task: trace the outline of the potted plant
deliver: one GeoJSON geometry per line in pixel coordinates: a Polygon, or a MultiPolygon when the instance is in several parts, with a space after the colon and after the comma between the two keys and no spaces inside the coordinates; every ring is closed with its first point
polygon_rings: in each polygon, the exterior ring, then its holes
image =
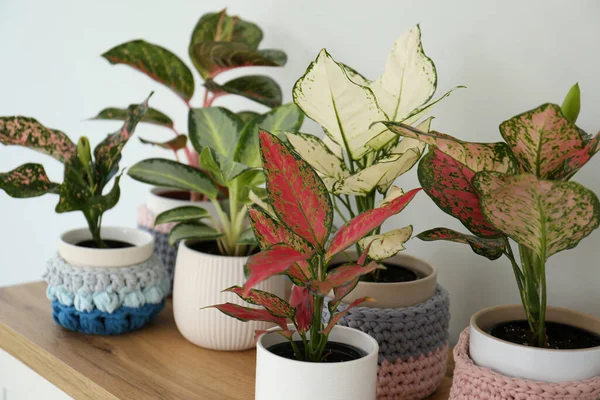
{"type": "Polygon", "coordinates": [[[21,198],[35,197],[50,193],[59,195],[56,213],[82,211],[89,227],[66,231],[60,238],[57,255],[48,261],[48,269],[45,277],[48,283],[47,295],[52,302],[53,316],[57,323],[71,330],[95,334],[117,334],[140,328],[153,318],[164,306],[164,298],[168,292],[168,276],[160,260],[152,256],[153,240],[151,235],[139,230],[122,227],[101,227],[103,214],[116,205],[120,196],[120,181],[119,164],[122,149],[134,132],[136,126],[147,110],[147,101],[131,109],[121,129],[109,135],[96,146],[92,155],[88,138],[81,137],[76,146],[63,132],[45,127],[33,118],[18,116],[0,118],[0,144],[25,146],[53,157],[64,164],[64,180],[61,184],[50,181],[42,165],[31,163],[24,164],[9,172],[0,174],[0,186],[10,197],[21,198]],[[112,189],[104,192],[112,179],[112,189]]]}
{"type": "MultiPolygon", "coordinates": [[[[155,141],[139,138],[144,143],[174,151],[175,157],[179,162],[179,153],[183,152],[185,163],[193,167],[199,167],[199,155],[194,147],[189,144],[193,133],[199,135],[207,128],[205,114],[216,118],[222,113],[216,110],[208,111],[217,99],[231,95],[241,96],[269,108],[282,106],[282,90],[274,79],[265,75],[243,75],[223,83],[217,83],[221,73],[249,66],[284,66],[287,58],[283,51],[271,49],[257,49],[263,37],[263,31],[255,24],[227,14],[225,9],[219,12],[202,15],[193,30],[188,48],[190,59],[204,82],[202,108],[196,108],[192,104],[196,83],[190,69],[178,56],[161,46],[142,40],[134,40],[119,45],[104,53],[103,57],[113,64],[129,65],[172,90],[182,99],[188,108],[188,135],[181,133],[168,115],[156,109],[150,108],[140,122],[162,127],[173,132],[175,136],[165,141],[155,141]]],[[[138,208],[138,225],[152,233],[156,241],[155,252],[162,258],[172,277],[177,253],[176,248],[168,244],[167,235],[173,224],[163,224],[155,227],[154,220],[157,215],[167,210],[186,205],[199,205],[217,217],[210,201],[200,193],[157,187],[153,187],[145,203],[138,208]]],[[[272,113],[259,114],[253,111],[241,111],[236,114],[242,122],[248,125],[248,130],[256,129],[259,124],[266,128],[279,129],[272,113]]],[[[105,120],[124,120],[127,115],[127,108],[110,107],[101,111],[94,119],[105,120]]],[[[228,197],[227,188],[218,185],[220,201],[228,197]]]]}
{"type": "MultiPolygon", "coordinates": [[[[384,197],[402,192],[393,182],[413,167],[422,156],[426,145],[418,140],[407,138],[401,139],[377,122],[382,120],[416,124],[420,130],[428,131],[432,118],[423,118],[433,106],[452,92],[432,101],[437,84],[437,74],[433,61],[423,52],[420,27],[417,25],[397,39],[388,57],[383,74],[372,82],[348,66],[335,61],[326,50],[322,50],[303,76],[296,82],[293,92],[295,102],[307,116],[321,125],[326,134],[322,140],[314,135],[289,133],[287,137],[294,149],[319,173],[332,197],[334,210],[345,221],[366,211],[382,207],[384,197]]],[[[368,243],[372,243],[366,258],[380,262],[387,267],[362,276],[353,292],[344,298],[345,305],[367,295],[376,299],[366,305],[370,310],[353,310],[341,322],[357,326],[386,341],[380,344],[381,354],[379,398],[425,398],[436,389],[445,373],[449,317],[447,293],[436,285],[437,272],[433,266],[421,259],[399,253],[412,234],[412,225],[387,231],[377,225],[370,234],[357,243],[356,250],[339,254],[332,262],[337,265],[349,259],[356,260],[363,255],[368,243]],[[428,338],[422,338],[423,325],[428,325],[435,321],[428,338]],[[427,309],[429,314],[413,309],[417,304],[420,309],[427,309]],[[423,368],[424,363],[419,357],[426,358],[427,368],[423,368]],[[410,344],[405,344],[407,338],[412,338],[410,344]],[[413,350],[392,351],[400,348],[413,350]],[[369,314],[369,323],[363,321],[369,314]]]]}
{"type": "Polygon", "coordinates": [[[252,205],[249,210],[255,235],[261,247],[261,252],[248,258],[245,265],[247,279],[243,285],[229,287],[225,292],[237,295],[255,308],[245,307],[236,303],[227,303],[211,306],[241,321],[268,321],[279,326],[268,332],[258,332],[256,386],[256,400],[358,398],[367,400],[376,398],[376,381],[378,345],[374,339],[360,331],[335,325],[348,309],[371,299],[367,297],[355,300],[346,311],[335,313],[327,325],[321,319],[326,295],[333,289],[335,297],[328,305],[333,313],[344,297],[354,288],[356,278],[384,267],[375,261],[366,263],[366,254],[358,260],[334,269],[329,268],[333,257],[353,245],[388,218],[404,209],[420,189],[415,189],[403,195],[389,199],[385,206],[371,210],[354,217],[339,229],[332,238],[333,206],[325,185],[316,172],[307,163],[275,136],[263,130],[260,134],[260,144],[266,183],[268,209],[252,205]],[[287,275],[295,284],[289,303],[275,294],[254,288],[266,279],[281,274],[287,275]]]}
{"type": "MultiPolygon", "coordinates": [[[[574,86],[561,106],[549,103],[511,118],[500,125],[500,133],[506,142],[492,143],[469,143],[439,132],[423,132],[403,124],[385,123],[393,132],[428,143],[431,149],[419,164],[418,175],[424,190],[443,211],[459,219],[472,234],[465,234],[445,228],[437,228],[417,235],[424,241],[447,240],[470,245],[474,252],[493,261],[504,255],[510,262],[519,290],[522,306],[497,306],[480,311],[471,318],[470,329],[462,333],[462,345],[455,350],[469,372],[476,366],[489,368],[501,376],[551,382],[579,381],[577,384],[592,385],[600,396],[600,319],[566,309],[547,306],[546,260],[552,255],[575,246],[599,226],[600,220],[600,203],[594,193],[570,179],[599,150],[600,136],[590,137],[575,124],[579,109],[579,87],[574,86]],[[509,238],[517,244],[518,252],[514,250],[509,238]],[[468,341],[468,356],[465,350],[468,341]]],[[[469,373],[463,371],[453,388],[456,397],[473,387],[469,373]]],[[[527,382],[543,392],[576,384],[541,385],[527,382]]],[[[490,385],[489,390],[511,390],[490,385]]],[[[510,378],[501,378],[497,382],[506,382],[510,378]]]]}

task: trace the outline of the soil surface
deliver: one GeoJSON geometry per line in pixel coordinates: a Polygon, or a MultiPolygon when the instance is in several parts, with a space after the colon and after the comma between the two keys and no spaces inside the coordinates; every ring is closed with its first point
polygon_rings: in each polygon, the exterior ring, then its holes
{"type": "MultiPolygon", "coordinates": [[[[335,363],[355,360],[363,357],[367,354],[359,348],[350,345],[337,342],[331,342],[331,341],[326,344],[324,352],[323,363],[335,363]]],[[[292,346],[289,342],[284,342],[269,347],[267,350],[274,354],[290,359],[296,359],[292,346]]],[[[304,349],[304,345],[302,341],[294,341],[303,355],[304,349]]]]}
{"type": "MultiPolygon", "coordinates": [[[[134,245],[130,243],[125,242],[116,240],[103,240],[103,241],[109,249],[117,249],[134,247],[134,245]]],[[[77,246],[82,247],[98,249],[102,248],[93,240],[84,240],[76,244],[77,246]]]]}
{"type": "MultiPolygon", "coordinates": [[[[550,322],[546,322],[546,329],[548,340],[548,348],[564,350],[570,350],[590,348],[600,346],[600,336],[585,330],[561,323],[550,322]]],[[[527,346],[531,346],[531,333],[527,320],[520,320],[518,321],[510,321],[498,324],[489,329],[488,333],[497,338],[513,343],[527,346]]]]}
{"type": "MultiPolygon", "coordinates": [[[[391,283],[405,282],[414,281],[420,278],[418,274],[413,270],[407,267],[383,262],[382,264],[387,268],[384,270],[377,270],[370,274],[361,277],[361,281],[368,282],[391,283]]],[[[344,262],[330,265],[329,270],[348,263],[344,262]]]]}

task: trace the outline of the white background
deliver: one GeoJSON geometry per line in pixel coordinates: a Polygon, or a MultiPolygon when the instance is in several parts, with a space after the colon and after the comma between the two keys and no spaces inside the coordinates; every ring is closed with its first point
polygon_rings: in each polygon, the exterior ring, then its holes
{"type": "MultiPolygon", "coordinates": [[[[119,126],[118,122],[85,121],[106,106],[122,106],[142,100],[154,89],[151,105],[170,114],[181,131],[186,131],[186,107],[176,95],[128,66],[112,66],[99,55],[119,43],[142,38],[170,49],[192,67],[186,54],[190,33],[200,15],[227,6],[230,13],[260,24],[265,34],[261,48],[283,48],[289,56],[287,67],[267,70],[283,87],[285,101],[291,101],[291,87],[323,46],[336,58],[373,79],[380,74],[395,37],[417,23],[421,23],[425,51],[435,62],[439,77],[438,95],[457,85],[467,85],[436,108],[434,128],[472,141],[499,141],[498,125],[507,118],[545,102],[560,102],[568,89],[576,80],[581,84],[583,105],[578,124],[590,134],[599,130],[600,72],[600,2],[588,1],[334,1],[314,0],[292,1],[120,1],[0,1],[0,115],[31,115],[47,126],[65,131],[75,140],[81,135],[88,135],[94,144],[119,126]]],[[[64,230],[85,225],[81,213],[57,215],[52,212],[58,198],[48,195],[40,198],[23,200],[9,198],[2,192],[0,198],[0,286],[41,279],[46,259],[55,252],[58,237],[64,230]]],[[[505,258],[492,262],[473,254],[469,248],[460,244],[425,243],[415,239],[407,243],[407,251],[428,260],[439,268],[439,281],[451,292],[453,341],[474,312],[488,305],[519,302],[510,266],[505,258]]],[[[548,264],[549,303],[600,315],[599,230],[574,249],[553,257],[548,264]]],[[[464,230],[460,224],[442,212],[422,192],[402,214],[386,224],[389,228],[413,224],[416,233],[439,225],[464,230]]],[[[135,225],[135,207],[143,200],[148,188],[126,177],[122,181],[122,199],[116,208],[105,214],[105,225],[135,225]]],[[[0,147],[0,171],[7,171],[25,162],[44,162],[52,180],[62,180],[62,165],[48,157],[20,148],[0,147]]],[[[142,158],[171,155],[142,145],[135,139],[126,148],[121,166],[130,166],[142,158]]],[[[600,195],[599,156],[574,177],[600,195]]],[[[135,134],[156,139],[170,139],[170,132],[143,124],[135,134]]],[[[253,108],[260,112],[262,107],[231,97],[216,101],[235,110],[253,108]]],[[[418,185],[414,169],[397,182],[407,190],[418,185]]],[[[198,78],[193,104],[200,106],[202,92],[198,78]]],[[[306,123],[304,131],[319,132],[315,123],[306,123]]]]}

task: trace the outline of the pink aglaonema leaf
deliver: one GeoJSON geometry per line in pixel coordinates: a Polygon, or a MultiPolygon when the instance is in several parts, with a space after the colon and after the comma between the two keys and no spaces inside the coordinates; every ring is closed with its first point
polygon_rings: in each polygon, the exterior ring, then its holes
{"type": "Polygon", "coordinates": [[[481,237],[499,237],[499,232],[484,218],[479,202],[479,195],[473,186],[471,182],[476,172],[475,172],[446,154],[435,148],[431,148],[421,161],[418,167],[418,176],[422,188],[440,209],[450,215],[460,220],[466,228],[474,234],[481,237]]]}
{"type": "Polygon", "coordinates": [[[286,245],[276,245],[252,256],[248,260],[245,265],[245,273],[248,278],[243,287],[243,295],[247,296],[252,288],[259,283],[274,275],[283,274],[293,264],[299,261],[305,260],[311,257],[313,253],[302,253],[286,245]]]}
{"type": "Polygon", "coordinates": [[[215,308],[227,315],[244,322],[251,321],[259,321],[270,322],[276,324],[286,331],[287,327],[286,319],[284,318],[274,316],[265,309],[258,309],[246,307],[231,303],[226,303],[207,307],[208,308],[215,308]]]}
{"type": "Polygon", "coordinates": [[[341,227],[333,239],[326,253],[326,259],[329,260],[336,254],[344,250],[355,243],[374,229],[380,226],[386,220],[404,209],[421,189],[417,188],[410,191],[405,194],[394,199],[385,205],[381,207],[369,210],[357,216],[341,227]]]}
{"type": "Polygon", "coordinates": [[[542,179],[557,180],[566,180],[580,169],[594,154],[600,150],[600,133],[591,138],[563,115],[560,106],[553,104],[545,104],[537,108],[518,115],[502,123],[500,129],[502,135],[519,161],[521,172],[533,174],[542,179]]]}
{"type": "Polygon", "coordinates": [[[328,303],[328,308],[332,316],[344,298],[355,288],[359,281],[359,278],[354,279],[354,280],[343,286],[337,287],[333,289],[334,294],[334,298],[328,303]]]}
{"type": "Polygon", "coordinates": [[[426,132],[421,131],[411,126],[396,122],[383,122],[391,131],[402,136],[412,138],[426,143],[453,158],[473,171],[491,170],[506,173],[514,172],[516,168],[514,157],[511,152],[509,146],[505,143],[500,142],[496,143],[476,143],[463,141],[446,134],[434,131],[426,132]]]}
{"type": "Polygon", "coordinates": [[[491,260],[495,260],[502,256],[505,250],[504,240],[501,238],[481,238],[476,236],[465,234],[446,228],[435,228],[424,232],[423,232],[416,236],[418,238],[425,241],[434,241],[441,240],[459,243],[468,244],[475,253],[491,260]]]}
{"type": "Polygon", "coordinates": [[[76,155],[77,149],[75,144],[63,132],[45,127],[35,119],[21,116],[13,116],[11,117],[0,117],[0,143],[7,145],[14,145],[27,147],[32,149],[49,155],[62,162],[64,162],[76,155]]]}
{"type": "Polygon", "coordinates": [[[35,197],[50,193],[58,194],[60,190],[60,185],[49,180],[42,165],[33,163],[29,163],[20,166],[6,173],[0,173],[0,189],[3,189],[9,196],[17,198],[24,198],[35,197]]]}
{"type": "Polygon", "coordinates": [[[273,294],[263,291],[255,289],[251,289],[247,295],[243,295],[243,288],[239,286],[232,286],[232,287],[225,289],[224,292],[229,292],[234,293],[248,303],[261,306],[263,307],[273,315],[277,317],[288,318],[293,318],[294,314],[294,308],[284,300],[273,294]]]}
{"type": "Polygon", "coordinates": [[[311,265],[306,261],[299,261],[293,265],[286,271],[286,275],[290,278],[295,285],[300,286],[305,286],[306,284],[312,276],[311,265]]]}
{"type": "Polygon", "coordinates": [[[333,328],[341,319],[345,315],[353,308],[365,302],[371,302],[375,300],[370,297],[364,297],[356,300],[350,304],[348,306],[345,310],[340,312],[336,314],[332,314],[331,318],[327,326],[323,331],[324,335],[328,335],[333,328]]]}
{"type": "Polygon", "coordinates": [[[325,186],[317,174],[308,164],[292,151],[278,138],[265,131],[260,131],[260,145],[264,171],[266,176],[266,185],[272,205],[279,219],[292,231],[318,248],[323,248],[331,230],[333,215],[330,197],[325,186]]]}
{"type": "Polygon", "coordinates": [[[374,261],[365,266],[359,265],[343,265],[334,269],[328,273],[324,281],[315,280],[311,280],[308,285],[309,290],[318,296],[326,296],[333,288],[344,286],[356,279],[377,269],[384,269],[383,265],[382,265],[374,261]]]}
{"type": "Polygon", "coordinates": [[[531,174],[508,176],[490,172],[481,172],[474,178],[474,185],[482,195],[480,201],[482,209],[487,219],[499,230],[519,243],[533,250],[543,261],[557,252],[574,247],[600,225],[600,203],[596,195],[590,190],[575,182],[569,182],[541,180],[531,174]]]}
{"type": "Polygon", "coordinates": [[[272,246],[276,244],[284,243],[301,252],[309,252],[313,250],[306,241],[295,234],[285,226],[277,221],[259,207],[257,206],[249,206],[248,212],[254,232],[256,238],[261,248],[264,249],[272,246]]]}
{"type": "Polygon", "coordinates": [[[294,286],[290,298],[290,305],[295,308],[295,319],[298,331],[302,334],[309,329],[313,318],[313,308],[314,303],[313,298],[307,288],[305,287],[294,286]]]}

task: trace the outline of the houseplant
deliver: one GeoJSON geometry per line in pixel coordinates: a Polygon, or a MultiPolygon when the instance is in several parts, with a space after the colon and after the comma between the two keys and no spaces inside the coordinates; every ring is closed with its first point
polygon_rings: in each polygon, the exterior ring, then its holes
{"type": "MultiPolygon", "coordinates": [[[[296,151],[319,173],[331,195],[336,212],[345,221],[363,212],[377,208],[380,201],[391,193],[402,193],[393,183],[417,163],[425,149],[426,144],[411,138],[400,139],[381,124],[373,123],[383,120],[415,124],[421,130],[428,131],[432,118],[423,118],[433,106],[452,92],[432,101],[437,84],[437,74],[433,62],[422,50],[420,26],[415,26],[397,39],[388,57],[383,74],[372,82],[348,66],[335,61],[326,50],[322,50],[303,76],[296,82],[293,92],[295,102],[307,116],[321,125],[326,134],[322,140],[316,136],[299,133],[286,135],[296,151]]],[[[356,252],[341,253],[332,263],[340,263],[349,258],[356,260],[362,255],[367,243],[371,243],[367,258],[382,262],[389,268],[364,275],[354,291],[343,301],[351,304],[355,299],[369,295],[376,301],[365,305],[372,321],[367,324],[355,319],[365,315],[361,310],[351,311],[341,322],[362,326],[365,331],[381,338],[380,331],[385,330],[385,343],[380,343],[380,398],[399,396],[405,399],[426,397],[437,387],[445,372],[449,315],[447,293],[436,285],[437,271],[428,262],[399,253],[412,234],[412,226],[385,231],[379,226],[356,245],[356,252]],[[428,367],[412,371],[405,364],[422,356],[428,359],[428,367]],[[423,324],[430,324],[433,319],[437,328],[429,331],[431,337],[436,337],[435,343],[420,338],[423,324]],[[420,374],[420,384],[402,385],[402,375],[411,375],[420,374]],[[404,348],[407,337],[414,341],[407,348],[413,351],[382,351],[386,349],[404,348]],[[421,310],[417,312],[409,308],[421,303],[430,311],[428,316],[421,310]],[[390,324],[390,320],[399,321],[404,318],[412,319],[412,323],[390,324]]]]}
{"type": "Polygon", "coordinates": [[[30,163],[22,165],[9,172],[0,174],[0,186],[9,196],[17,198],[35,197],[50,193],[59,195],[56,213],[82,211],[89,227],[67,231],[61,236],[57,255],[49,261],[46,278],[55,321],[68,329],[97,334],[117,334],[142,327],[163,308],[168,286],[167,274],[160,261],[152,256],[153,239],[151,235],[135,229],[111,227],[101,228],[102,215],[117,204],[120,196],[120,181],[119,164],[122,149],[134,132],[136,126],[148,108],[147,101],[131,109],[121,129],[107,137],[96,146],[93,158],[88,139],[82,136],[76,146],[63,132],[45,127],[33,118],[17,116],[0,118],[0,144],[25,146],[53,157],[64,164],[64,180],[61,184],[50,181],[42,165],[30,163]],[[114,178],[112,188],[104,195],[104,190],[114,178]],[[153,275],[151,282],[139,276],[153,275]],[[129,277],[124,285],[125,273],[129,277]]]}
{"type": "MultiPolygon", "coordinates": [[[[500,133],[506,142],[492,143],[469,143],[439,132],[422,132],[403,124],[385,123],[393,132],[430,144],[430,151],[419,164],[418,175],[424,190],[443,211],[459,219],[472,234],[465,234],[445,228],[437,228],[417,235],[424,240],[446,240],[467,244],[478,254],[494,260],[504,255],[509,259],[518,285],[522,306],[502,306],[480,311],[471,318],[469,353],[475,364],[512,377],[554,382],[577,381],[600,376],[600,319],[547,305],[546,261],[551,255],[574,247],[600,224],[600,204],[595,194],[578,183],[569,180],[599,150],[600,136],[591,137],[575,125],[579,107],[579,89],[575,86],[569,93],[562,107],[549,103],[511,118],[500,125],[500,133]],[[515,241],[518,247],[518,259],[509,239],[515,241]],[[568,344],[559,340],[560,334],[570,339],[568,344]]],[[[596,379],[596,389],[600,394],[600,380],[596,379]]]]}
{"type": "MultiPolygon", "coordinates": [[[[192,73],[184,61],[167,49],[143,40],[134,40],[118,45],[102,55],[113,65],[124,64],[132,67],[172,90],[188,106],[188,137],[177,129],[172,118],[157,109],[149,109],[140,122],[163,127],[175,134],[173,138],[159,142],[141,138],[142,142],[174,151],[177,161],[182,151],[188,166],[199,167],[199,155],[189,141],[191,132],[199,134],[204,126],[195,122],[199,110],[211,107],[217,99],[231,95],[241,96],[269,108],[282,106],[282,90],[274,79],[265,75],[243,75],[225,82],[217,83],[222,73],[249,66],[283,66],[286,62],[286,54],[280,50],[258,48],[263,36],[262,30],[255,24],[227,14],[225,9],[219,12],[208,13],[200,17],[192,32],[188,49],[190,59],[203,81],[204,90],[201,108],[193,107],[192,100],[197,86],[192,73]]],[[[216,216],[211,203],[199,193],[152,187],[146,202],[138,208],[138,225],[151,232],[156,240],[155,252],[160,256],[172,275],[176,257],[176,248],[169,245],[166,236],[173,224],[164,224],[154,228],[154,218],[162,212],[179,206],[198,204],[216,216]]],[[[245,123],[261,124],[274,117],[270,114],[260,114],[253,111],[241,111],[236,114],[245,123]]],[[[110,107],[101,111],[95,118],[103,120],[123,120],[127,114],[127,108],[110,107]]],[[[228,197],[227,190],[219,185],[221,200],[228,197]]]]}
{"type": "MultiPolygon", "coordinates": [[[[253,192],[261,193],[265,175],[261,172],[258,139],[258,126],[256,122],[243,123],[237,115],[223,108],[212,107],[194,110],[194,123],[203,128],[190,131],[190,140],[199,155],[200,169],[166,159],[150,159],[141,161],[130,168],[128,174],[135,179],[152,185],[198,193],[208,198],[214,208],[216,217],[200,206],[184,206],[163,212],[156,217],[156,224],[175,224],[169,234],[170,244],[180,241],[177,259],[173,295],[175,319],[179,330],[190,341],[203,347],[224,350],[243,350],[254,346],[254,329],[266,329],[267,323],[243,324],[229,319],[217,313],[200,313],[199,308],[222,300],[222,296],[213,288],[240,284],[244,281],[243,266],[256,247],[254,237],[248,223],[247,206],[253,203],[253,192]],[[219,186],[227,189],[229,197],[227,202],[219,202],[219,186]]],[[[295,105],[289,104],[274,108],[260,124],[261,128],[269,128],[275,131],[296,131],[302,123],[304,117],[295,105]]],[[[285,297],[286,283],[285,277],[275,277],[261,285],[261,289],[270,291],[285,297]]]]}
{"type": "MultiPolygon", "coordinates": [[[[390,198],[385,206],[359,214],[342,226],[329,241],[333,218],[333,207],[325,185],[313,169],[274,135],[262,130],[260,134],[260,144],[270,209],[253,206],[249,209],[253,229],[262,251],[250,257],[245,264],[247,279],[243,286],[230,287],[225,291],[234,293],[246,302],[264,308],[251,308],[231,303],[211,306],[241,321],[269,321],[280,326],[271,332],[258,332],[256,400],[287,399],[375,399],[378,344],[375,340],[360,331],[336,326],[337,321],[348,311],[336,313],[326,325],[321,318],[325,297],[332,289],[336,296],[328,306],[333,313],[341,301],[355,287],[357,278],[384,266],[374,261],[365,264],[366,256],[335,269],[328,268],[334,256],[354,244],[391,216],[400,212],[421,189],[415,189],[398,197],[390,198]],[[278,296],[254,288],[265,279],[285,273],[295,284],[289,303],[278,296]],[[311,382],[299,386],[293,382],[311,382]],[[286,317],[293,322],[287,325],[286,317]]],[[[350,308],[372,299],[365,297],[352,302],[350,308]]]]}

